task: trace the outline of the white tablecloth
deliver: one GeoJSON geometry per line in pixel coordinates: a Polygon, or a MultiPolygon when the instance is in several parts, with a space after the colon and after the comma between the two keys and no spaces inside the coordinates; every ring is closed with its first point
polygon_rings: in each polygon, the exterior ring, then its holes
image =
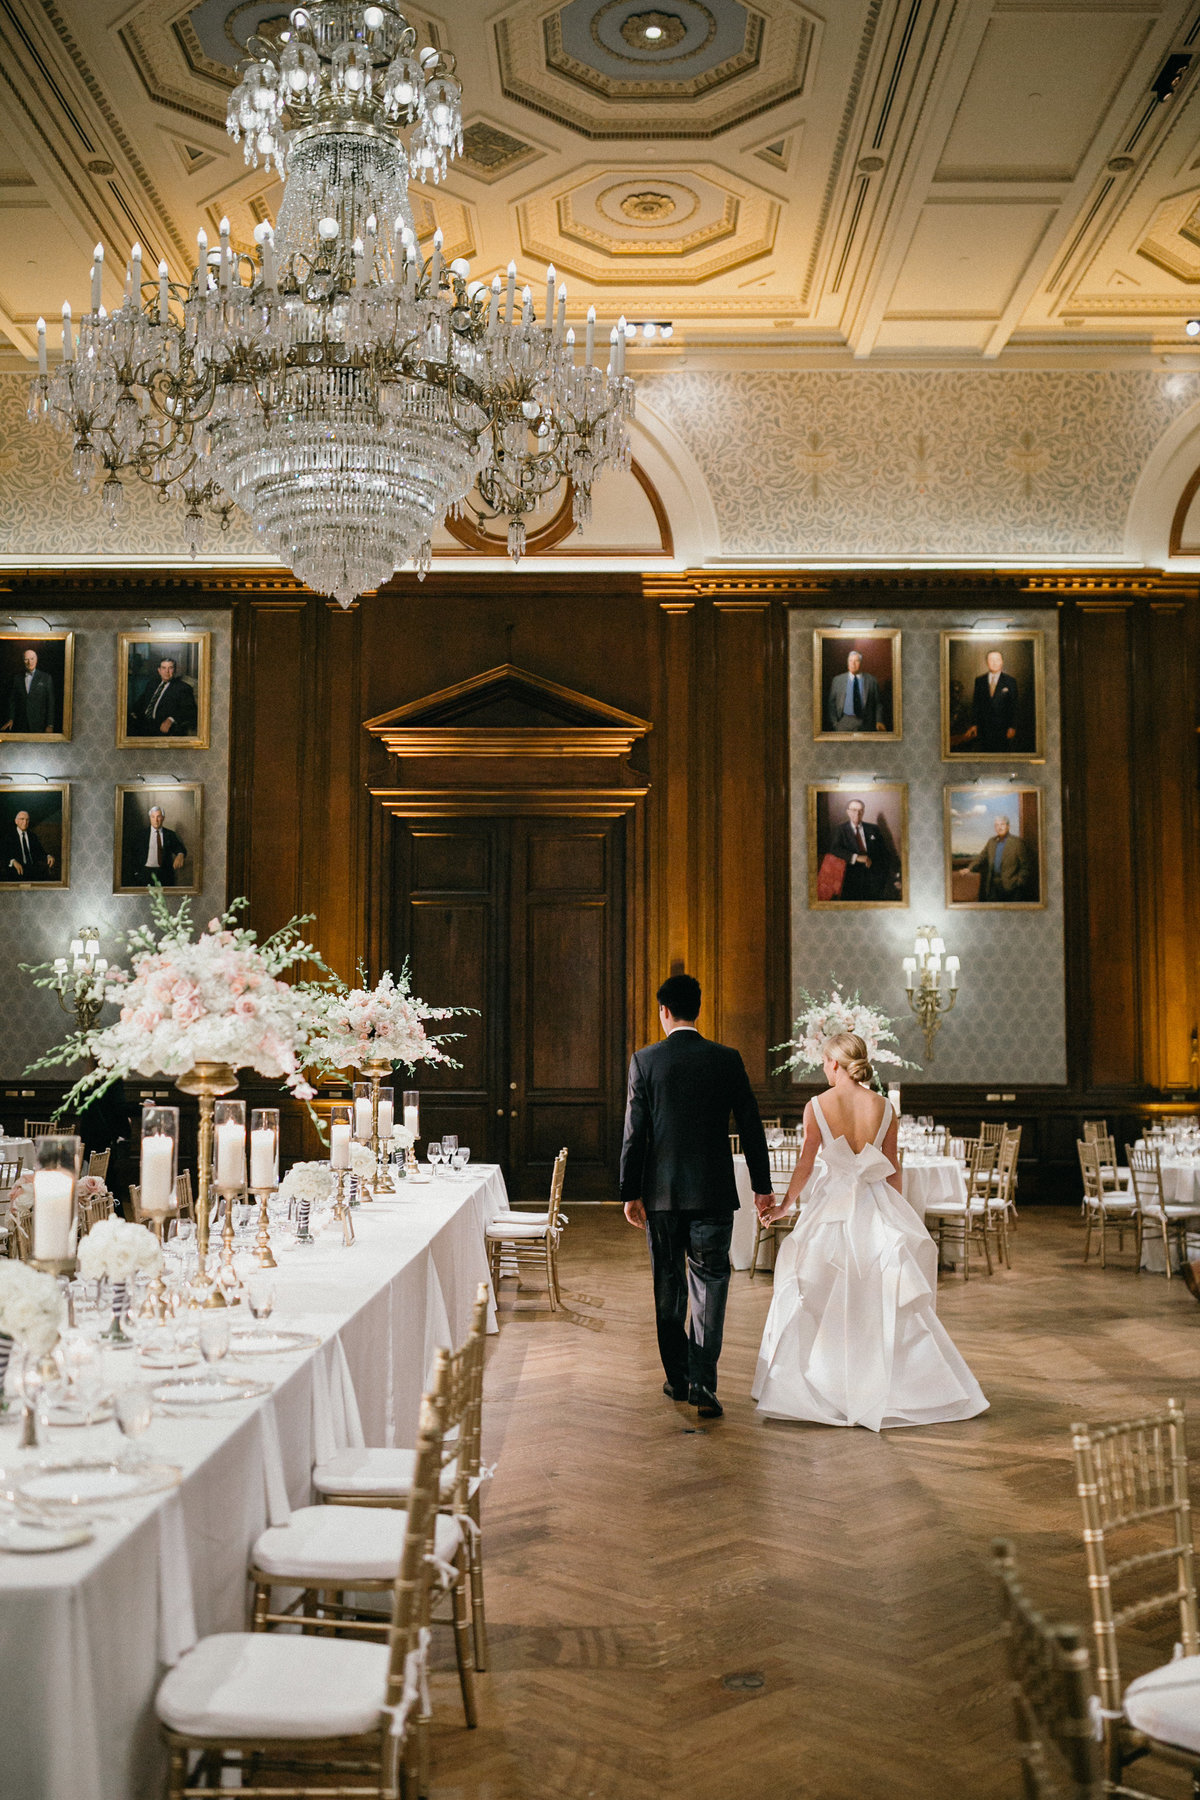
{"type": "Polygon", "coordinates": [[[951,1157],[935,1157],[906,1156],[903,1164],[902,1181],[904,1196],[923,1219],[930,1205],[948,1201],[965,1205],[967,1189],[963,1166],[951,1157]]]}
{"type": "MultiPolygon", "coordinates": [[[[1159,1159],[1163,1196],[1167,1205],[1195,1206],[1200,1214],[1200,1167],[1189,1158],[1185,1160],[1171,1159],[1164,1156],[1159,1159]]],[[[1142,1269],[1165,1274],[1161,1227],[1156,1218],[1147,1215],[1144,1221],[1142,1259],[1142,1269]]],[[[1173,1267],[1178,1268],[1179,1258],[1176,1247],[1175,1225],[1171,1223],[1168,1228],[1173,1267]]],[[[1196,1228],[1189,1226],[1189,1239],[1196,1239],[1196,1228]]],[[[1197,1246],[1194,1241],[1189,1244],[1189,1253],[1194,1254],[1197,1246]]]]}
{"type": "MultiPolygon", "coordinates": [[[[735,1271],[748,1269],[752,1261],[756,1227],[756,1215],[751,1184],[745,1157],[739,1154],[734,1157],[734,1167],[739,1199],[739,1210],[735,1213],[731,1250],[731,1262],[735,1271]]],[[[765,1239],[759,1254],[759,1268],[773,1268],[775,1240],[773,1236],[765,1239]]],[[[786,1193],[791,1177],[791,1170],[772,1172],[773,1191],[781,1197],[786,1193]]]]}
{"type": "MultiPolygon", "coordinates": [[[[501,1173],[484,1165],[467,1181],[405,1186],[400,1199],[366,1203],[354,1212],[357,1243],[344,1249],[332,1228],[309,1249],[278,1250],[277,1304],[270,1324],[321,1334],[321,1348],[253,1363],[229,1358],[222,1368],[274,1382],[269,1396],[215,1408],[210,1418],[156,1418],[141,1444],[151,1456],[182,1465],[183,1483],[168,1495],[117,1507],[86,1547],[49,1555],[0,1554],[0,1699],[5,1719],[0,1766],[0,1800],[159,1800],[164,1774],[152,1701],[162,1673],[199,1635],[246,1628],[248,1552],[263,1528],[286,1520],[288,1507],[309,1504],[313,1461],[345,1443],[411,1443],[426,1373],[435,1348],[459,1342],[467,1331],[476,1284],[488,1276],[483,1226],[507,1200],[501,1173]]],[[[121,1442],[112,1424],[53,1432],[50,1450],[55,1456],[110,1452],[121,1442]]],[[[0,1460],[9,1472],[32,1458],[17,1451],[17,1421],[0,1426],[0,1460]]],[[[155,1380],[128,1351],[119,1358],[120,1379],[155,1380]]],[[[238,1325],[254,1325],[243,1306],[232,1315],[238,1325]]]]}
{"type": "Polygon", "coordinates": [[[0,1164],[18,1162],[22,1168],[31,1167],[34,1163],[34,1141],[28,1138],[0,1137],[0,1164]]]}

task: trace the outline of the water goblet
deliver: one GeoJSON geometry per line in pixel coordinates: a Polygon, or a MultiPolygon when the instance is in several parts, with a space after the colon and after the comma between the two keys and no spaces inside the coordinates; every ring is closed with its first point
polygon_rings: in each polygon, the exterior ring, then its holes
{"type": "Polygon", "coordinates": [[[212,1365],[220,1361],[228,1352],[230,1343],[230,1324],[227,1311],[223,1309],[218,1312],[204,1314],[199,1321],[198,1330],[199,1348],[206,1363],[212,1365]]]}
{"type": "Polygon", "coordinates": [[[465,1179],[465,1171],[471,1155],[470,1147],[459,1145],[455,1150],[452,1160],[452,1165],[459,1179],[465,1179]]]}
{"type": "Polygon", "coordinates": [[[247,1301],[251,1312],[256,1321],[265,1321],[273,1310],[275,1299],[275,1283],[265,1275],[256,1275],[249,1279],[246,1286],[247,1301]]]}
{"type": "Polygon", "coordinates": [[[132,1383],[116,1390],[113,1397],[114,1414],[121,1434],[129,1443],[129,1447],[122,1451],[121,1460],[123,1466],[136,1466],[145,1460],[144,1453],[133,1448],[133,1443],[148,1430],[153,1416],[153,1403],[150,1391],[139,1383],[132,1383]]]}
{"type": "Polygon", "coordinates": [[[439,1165],[442,1161],[443,1145],[441,1140],[430,1140],[427,1144],[427,1155],[432,1175],[436,1178],[439,1165]]]}

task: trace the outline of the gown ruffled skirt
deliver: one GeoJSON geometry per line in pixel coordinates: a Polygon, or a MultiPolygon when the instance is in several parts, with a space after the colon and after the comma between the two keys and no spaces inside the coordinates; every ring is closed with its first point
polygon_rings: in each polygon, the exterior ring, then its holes
{"type": "Polygon", "coordinates": [[[783,1243],[776,1260],[773,1297],[762,1341],[752,1393],[766,1417],[876,1430],[966,1419],[987,1410],[987,1399],[936,1314],[937,1249],[921,1220],[886,1180],[894,1169],[878,1146],[891,1115],[887,1109],[875,1143],[855,1154],[844,1138],[831,1138],[816,1102],[823,1140],[798,1224],[783,1243]]]}

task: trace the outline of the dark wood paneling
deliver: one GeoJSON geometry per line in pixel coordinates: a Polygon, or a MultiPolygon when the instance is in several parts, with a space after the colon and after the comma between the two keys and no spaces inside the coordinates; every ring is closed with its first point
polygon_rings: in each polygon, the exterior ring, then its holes
{"type": "Polygon", "coordinates": [[[716,986],[710,1015],[715,1036],[740,1048],[753,1081],[765,1082],[768,1071],[768,946],[773,935],[767,874],[767,839],[770,808],[768,705],[770,608],[768,602],[716,602],[714,624],[716,759],[715,777],[717,856],[716,986]]]}

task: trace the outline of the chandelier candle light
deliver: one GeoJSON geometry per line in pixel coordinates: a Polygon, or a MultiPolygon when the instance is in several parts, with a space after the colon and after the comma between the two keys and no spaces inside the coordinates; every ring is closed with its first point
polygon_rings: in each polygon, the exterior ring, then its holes
{"type": "Polygon", "coordinates": [[[944,941],[935,927],[921,926],[916,935],[913,955],[904,957],[902,964],[908,1001],[912,1011],[919,1019],[924,1036],[927,1061],[934,1061],[934,1041],[944,1016],[952,1010],[957,998],[961,960],[955,955],[946,955],[944,941]],[[941,983],[944,972],[945,986],[941,983]]]}
{"type": "Polygon", "coordinates": [[[475,486],[488,516],[508,520],[508,550],[516,561],[525,548],[527,518],[569,480],[577,526],[588,521],[592,484],[607,466],[627,467],[635,387],[625,372],[625,320],[610,328],[607,367],[596,364],[596,309],[588,311],[582,360],[566,320],[566,292],[549,267],[540,319],[529,286],[517,293],[516,263],[485,285],[459,260],[445,261],[440,230],[425,256],[417,242],[409,191],[412,172],[437,182],[462,146],[461,93],[449,52],[418,46],[417,31],[393,5],[316,0],[292,12],[283,50],[265,37],[250,38],[248,64],[228,103],[227,126],[251,165],[274,164],[285,182],[277,224],[257,226],[255,252],[234,245],[227,219],[213,248],[200,231],[196,269],[186,286],[171,280],[166,263],[144,279],[140,245],[130,252],[121,305],[109,316],[101,303],[105,252],[95,246],[89,311],[75,324],[64,306],[61,363],[48,369],[43,320],[28,413],[62,426],[73,442],[72,469],[86,492],[99,481],[105,514],[116,527],[129,511],[123,480],[131,476],[183,502],[188,546],[199,552],[206,514],[226,527],[235,505],[298,578],[346,606],[410,560],[420,576],[430,567],[432,534],[475,486]]]}

